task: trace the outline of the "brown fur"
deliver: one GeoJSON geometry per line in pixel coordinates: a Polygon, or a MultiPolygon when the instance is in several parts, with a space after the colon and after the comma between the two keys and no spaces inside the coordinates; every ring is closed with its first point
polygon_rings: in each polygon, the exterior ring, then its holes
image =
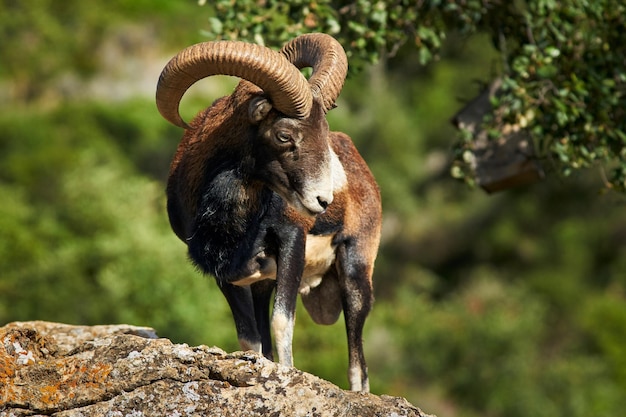
{"type": "MultiPolygon", "coordinates": [[[[351,388],[365,391],[369,389],[361,339],[362,326],[373,301],[372,274],[381,232],[381,207],[379,190],[374,178],[348,136],[338,132],[330,132],[327,139],[342,165],[347,180],[342,188],[333,192],[333,200],[324,212],[316,216],[307,215],[288,204],[282,205],[284,211],[277,218],[303,231],[305,237],[309,234],[328,235],[328,239],[314,242],[332,246],[307,247],[309,259],[305,261],[305,275],[309,270],[312,278],[324,275],[318,286],[312,284],[301,294],[305,306],[316,323],[330,324],[336,321],[342,310],[350,309],[350,317],[346,316],[350,353],[351,388]]],[[[194,229],[197,219],[204,213],[199,213],[201,196],[207,191],[204,184],[208,161],[221,152],[233,152],[252,161],[257,156],[249,153],[253,147],[250,142],[257,134],[250,122],[248,113],[249,103],[263,93],[257,87],[243,80],[231,95],[217,100],[213,105],[196,116],[185,133],[172,160],[167,190],[171,224],[177,236],[191,247],[191,239],[198,231],[194,229]]],[[[218,277],[221,286],[234,284],[247,286],[263,279],[276,278],[281,254],[265,253],[264,243],[259,243],[259,253],[245,258],[248,262],[235,278],[218,277]]],[[[242,212],[248,213],[260,204],[259,199],[268,188],[259,180],[243,188],[233,189],[242,212]]],[[[319,135],[320,128],[306,120],[301,123],[304,132],[319,135]]],[[[256,346],[257,341],[246,339],[246,334],[238,334],[243,346],[256,346]]],[[[323,136],[320,142],[311,145],[328,147],[323,136]]],[[[268,352],[263,341],[263,352],[271,358],[271,343],[268,352]]],[[[308,157],[315,156],[315,147],[310,147],[308,157]]],[[[297,159],[290,163],[303,170],[297,159]]],[[[231,211],[234,217],[238,216],[237,211],[231,211]]]]}

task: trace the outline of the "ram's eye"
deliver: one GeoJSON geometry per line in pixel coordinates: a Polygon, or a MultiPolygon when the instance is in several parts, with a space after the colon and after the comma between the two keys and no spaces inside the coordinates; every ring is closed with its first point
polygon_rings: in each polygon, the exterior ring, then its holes
{"type": "Polygon", "coordinates": [[[280,131],[276,133],[276,136],[277,140],[283,143],[286,143],[291,141],[291,136],[289,133],[282,131],[280,131]]]}

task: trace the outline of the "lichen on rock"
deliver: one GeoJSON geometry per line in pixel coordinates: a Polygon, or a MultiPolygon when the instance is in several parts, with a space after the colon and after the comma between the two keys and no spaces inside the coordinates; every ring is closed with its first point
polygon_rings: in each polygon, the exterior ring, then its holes
{"type": "Polygon", "coordinates": [[[427,416],[402,398],[344,391],[331,383],[304,372],[277,364],[253,352],[237,352],[230,354],[218,348],[204,346],[192,347],[157,337],[153,329],[124,325],[98,326],[75,326],[45,322],[15,322],[0,328],[0,417],[43,416],[63,417],[194,416],[427,416]]]}

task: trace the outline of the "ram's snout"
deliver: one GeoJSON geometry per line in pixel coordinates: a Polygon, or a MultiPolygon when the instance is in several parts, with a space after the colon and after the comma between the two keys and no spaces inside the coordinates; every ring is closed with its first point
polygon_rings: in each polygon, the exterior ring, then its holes
{"type": "MultiPolygon", "coordinates": [[[[346,174],[336,154],[329,147],[328,154],[323,158],[315,158],[315,169],[310,169],[309,174],[308,181],[304,183],[301,191],[299,194],[299,200],[305,210],[301,210],[304,214],[315,215],[323,213],[333,202],[335,193],[341,190],[346,185],[346,174]]],[[[297,204],[293,204],[297,209],[297,204]]]]}
{"type": "Polygon", "coordinates": [[[277,193],[283,197],[285,201],[299,212],[306,216],[315,216],[324,213],[332,202],[334,198],[332,176],[330,172],[323,172],[324,175],[317,177],[309,177],[303,181],[297,178],[290,178],[288,187],[278,186],[272,187],[277,193]]]}
{"type": "Polygon", "coordinates": [[[307,195],[298,196],[300,201],[302,205],[306,210],[303,214],[314,215],[318,215],[324,213],[333,200],[333,195],[332,190],[328,191],[324,190],[323,192],[312,192],[307,195]]]}

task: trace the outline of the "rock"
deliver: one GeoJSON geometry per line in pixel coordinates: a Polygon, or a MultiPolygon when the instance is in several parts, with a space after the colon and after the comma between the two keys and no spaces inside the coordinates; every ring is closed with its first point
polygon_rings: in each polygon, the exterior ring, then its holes
{"type": "Polygon", "coordinates": [[[115,417],[136,416],[395,416],[427,416],[402,398],[345,391],[328,382],[294,368],[282,366],[251,352],[227,353],[218,348],[205,346],[191,347],[157,337],[153,329],[123,325],[99,326],[76,326],[44,322],[15,322],[0,328],[0,417],[38,416],[42,415],[59,417],[80,416],[84,417],[99,416],[115,417]]]}
{"type": "Polygon", "coordinates": [[[502,87],[502,79],[498,78],[463,108],[453,117],[452,122],[456,127],[467,132],[471,135],[473,144],[471,154],[467,155],[469,165],[474,173],[477,184],[490,194],[516,187],[532,184],[543,179],[545,175],[542,167],[536,155],[531,134],[519,124],[509,124],[501,121],[502,117],[496,112],[495,119],[500,121],[498,128],[500,136],[497,140],[490,139],[490,134],[482,128],[484,117],[494,111],[492,107],[492,99],[498,95],[502,87]]]}

